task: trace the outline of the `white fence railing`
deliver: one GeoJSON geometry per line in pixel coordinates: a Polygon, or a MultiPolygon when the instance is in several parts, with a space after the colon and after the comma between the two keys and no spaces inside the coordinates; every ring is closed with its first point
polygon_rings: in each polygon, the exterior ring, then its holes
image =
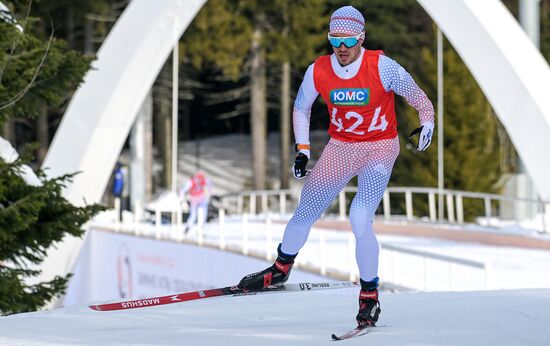
{"type": "MultiPolygon", "coordinates": [[[[281,241],[284,222],[295,206],[298,198],[296,190],[266,190],[245,192],[221,196],[217,201],[218,216],[216,220],[205,225],[197,225],[191,235],[184,235],[181,214],[171,217],[171,223],[161,224],[160,211],[156,211],[148,223],[143,223],[141,213],[135,213],[133,222],[116,222],[102,227],[118,232],[178,242],[194,243],[199,246],[215,247],[225,251],[235,252],[272,261],[276,255],[276,244],[281,241]],[[277,215],[284,216],[274,222],[277,215]]],[[[389,187],[384,195],[379,212],[387,220],[397,219],[410,221],[417,220],[461,224],[475,217],[484,219],[485,225],[492,226],[491,221],[502,214],[502,205],[507,203],[514,208],[527,204],[538,209],[544,214],[544,205],[536,200],[521,199],[498,195],[451,190],[440,190],[433,188],[407,187],[389,187]],[[444,199],[444,220],[438,220],[437,200],[441,195],[444,199]],[[473,200],[478,205],[466,207],[473,200]],[[470,215],[464,215],[466,209],[470,215]]],[[[380,255],[380,274],[386,281],[400,286],[423,290],[447,290],[492,289],[490,271],[485,263],[467,260],[436,253],[382,243],[380,255]]],[[[358,272],[355,260],[355,240],[351,232],[335,232],[327,230],[316,230],[308,240],[310,255],[298,257],[296,265],[306,270],[339,279],[358,280],[358,272]]],[[[347,187],[340,194],[338,198],[326,213],[341,219],[347,219],[349,204],[357,188],[347,187]]],[[[548,229],[543,221],[542,230],[548,229]]]]}
{"type": "MultiPolygon", "coordinates": [[[[277,243],[281,241],[284,228],[284,223],[275,224],[269,214],[263,219],[251,219],[245,212],[238,218],[227,219],[224,209],[219,209],[219,216],[216,222],[197,226],[190,235],[183,235],[183,226],[175,224],[151,224],[119,223],[110,225],[93,225],[99,229],[103,229],[162,240],[189,243],[209,247],[264,259],[269,262],[276,258],[277,243]]],[[[385,281],[398,286],[421,290],[482,290],[490,288],[488,281],[489,276],[488,269],[484,263],[440,254],[383,243],[381,243],[380,262],[381,275],[385,281]]],[[[337,279],[358,280],[358,270],[355,258],[355,238],[351,232],[338,232],[327,230],[317,230],[311,236],[303,252],[297,259],[296,267],[311,272],[337,279]]]]}
{"type": "MultiPolygon", "coordinates": [[[[540,219],[540,224],[537,228],[546,233],[550,229],[544,216],[548,214],[547,205],[537,200],[517,198],[501,195],[454,190],[418,187],[389,187],[384,194],[382,202],[382,213],[386,221],[396,217],[392,210],[398,210],[405,214],[399,214],[400,219],[404,216],[408,222],[425,216],[432,222],[446,222],[454,224],[463,224],[467,219],[464,206],[466,201],[476,201],[480,206],[476,211],[475,215],[468,215],[469,219],[482,218],[485,226],[491,227],[493,218],[512,220],[519,224],[521,220],[518,213],[512,213],[512,215],[504,215],[503,206],[508,205],[509,209],[514,210],[526,205],[537,210],[538,214],[543,215],[540,219]],[[445,201],[444,206],[443,220],[438,220],[437,203],[440,193],[445,201]]],[[[229,213],[240,214],[247,213],[251,215],[264,214],[270,212],[284,215],[290,211],[289,204],[296,204],[298,198],[296,190],[270,190],[248,191],[220,196],[221,207],[229,213]]],[[[342,220],[346,219],[351,195],[357,192],[357,187],[346,187],[339,195],[334,208],[329,209],[327,213],[335,214],[342,220]]]]}

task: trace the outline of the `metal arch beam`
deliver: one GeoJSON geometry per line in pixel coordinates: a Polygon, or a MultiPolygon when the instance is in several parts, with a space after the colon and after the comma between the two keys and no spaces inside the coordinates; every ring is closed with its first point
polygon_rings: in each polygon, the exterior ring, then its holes
{"type": "MultiPolygon", "coordinates": [[[[113,167],[145,98],[176,43],[207,0],[132,0],[110,32],[97,54],[97,59],[71,100],[42,165],[49,177],[54,177],[75,172],[80,172],[64,190],[64,196],[73,204],[80,205],[99,202],[109,181],[113,167]]],[[[41,266],[42,274],[38,279],[40,282],[50,280],[56,275],[64,275],[71,271],[83,240],[67,236],[55,249],[50,249],[48,256],[41,266]]]]}
{"type": "Polygon", "coordinates": [[[417,0],[438,25],[457,51],[482,89],[508,133],[530,176],[542,201],[550,202],[550,98],[547,93],[550,88],[550,67],[515,19],[499,0],[417,0]]]}

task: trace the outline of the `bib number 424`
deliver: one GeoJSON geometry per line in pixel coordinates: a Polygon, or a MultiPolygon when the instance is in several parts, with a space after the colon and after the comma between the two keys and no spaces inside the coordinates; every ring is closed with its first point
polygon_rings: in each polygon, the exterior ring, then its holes
{"type": "MultiPolygon", "coordinates": [[[[355,119],[354,123],[348,127],[344,128],[342,119],[337,116],[338,108],[333,108],[331,120],[331,123],[337,127],[337,133],[342,131],[352,133],[358,135],[364,135],[365,131],[360,131],[356,129],[364,123],[364,117],[358,113],[352,111],[348,112],[343,116],[348,120],[355,119]]],[[[388,125],[385,114],[380,117],[381,107],[376,107],[375,112],[367,131],[370,132],[378,130],[385,131],[388,125]]]]}

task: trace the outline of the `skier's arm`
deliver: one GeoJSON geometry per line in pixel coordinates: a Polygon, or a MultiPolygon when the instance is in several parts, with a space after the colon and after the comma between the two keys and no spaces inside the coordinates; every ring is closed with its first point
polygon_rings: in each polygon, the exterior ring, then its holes
{"type": "Polygon", "coordinates": [[[382,83],[386,91],[392,91],[406,99],[408,103],[416,109],[419,114],[420,124],[427,123],[434,123],[434,109],[432,104],[424,92],[416,83],[412,77],[400,64],[388,57],[381,55],[379,62],[379,72],[382,83]]]}
{"type": "Polygon", "coordinates": [[[311,64],[308,68],[305,74],[304,79],[300,87],[294,104],[293,115],[293,125],[297,154],[292,170],[295,178],[300,179],[305,178],[308,172],[306,168],[311,151],[310,150],[309,132],[311,109],[313,103],[319,94],[315,88],[313,74],[314,64],[311,64]]]}
{"type": "Polygon", "coordinates": [[[408,103],[418,111],[420,123],[420,135],[419,144],[416,150],[424,150],[430,145],[434,127],[434,109],[432,104],[422,89],[417,85],[412,77],[399,63],[381,54],[378,65],[380,77],[385,90],[392,91],[406,99],[408,103]]]}
{"type": "MultiPolygon", "coordinates": [[[[293,113],[293,126],[295,137],[295,143],[299,145],[304,145],[309,146],[310,142],[309,137],[309,133],[311,109],[314,102],[319,94],[316,89],[314,83],[313,74],[314,64],[311,64],[306,71],[303,81],[300,87],[294,104],[293,113]]],[[[304,153],[309,159],[310,155],[310,149],[300,149],[299,152],[304,153]]]]}
{"type": "Polygon", "coordinates": [[[184,186],[180,189],[180,193],[179,194],[180,200],[185,200],[185,196],[187,192],[188,192],[192,185],[192,183],[190,179],[189,179],[184,186]]]}

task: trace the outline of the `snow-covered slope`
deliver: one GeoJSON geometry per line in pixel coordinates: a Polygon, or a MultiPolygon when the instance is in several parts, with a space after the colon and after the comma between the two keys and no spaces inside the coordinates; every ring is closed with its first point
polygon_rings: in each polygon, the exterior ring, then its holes
{"type": "MultiPolygon", "coordinates": [[[[15,315],[0,318],[0,345],[236,345],[329,345],[331,332],[341,333],[354,326],[357,288],[336,290],[219,298],[117,312],[99,312],[83,307],[15,315]]],[[[346,345],[484,345],[550,345],[550,289],[536,290],[511,290],[476,292],[430,293],[404,293],[394,294],[387,292],[381,294],[382,312],[378,327],[367,335],[345,341],[346,345]]]]}
{"type": "MultiPolygon", "coordinates": [[[[223,194],[252,189],[251,140],[250,135],[231,134],[200,139],[200,167],[213,182],[214,194],[223,194]]],[[[280,160],[280,139],[277,133],[270,133],[267,138],[268,142],[267,146],[268,152],[267,157],[268,185],[272,188],[279,188],[280,160]]],[[[195,172],[197,161],[197,143],[193,141],[188,141],[180,144],[178,151],[180,155],[178,164],[179,172],[179,181],[184,181],[195,172]]],[[[310,137],[313,149],[310,164],[311,168],[328,140],[328,132],[321,130],[311,132],[310,137]]],[[[291,147],[290,160],[287,165],[289,173],[294,159],[294,151],[291,147]]],[[[290,182],[293,188],[298,189],[304,184],[292,179],[290,182]]]]}

